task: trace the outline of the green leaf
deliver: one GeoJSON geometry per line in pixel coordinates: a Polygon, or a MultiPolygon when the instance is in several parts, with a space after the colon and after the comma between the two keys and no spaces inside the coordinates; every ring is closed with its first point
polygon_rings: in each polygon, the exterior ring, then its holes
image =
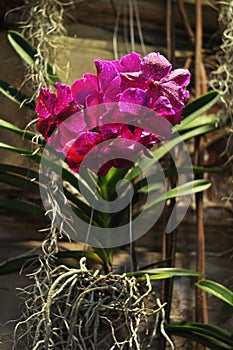
{"type": "Polygon", "coordinates": [[[178,336],[192,340],[199,344],[206,346],[213,350],[233,350],[233,334],[221,328],[212,325],[204,324],[196,322],[175,322],[166,324],[165,325],[165,330],[168,335],[173,335],[178,336]]]}
{"type": "Polygon", "coordinates": [[[131,181],[138,177],[142,172],[140,168],[141,167],[144,171],[150,168],[155,163],[163,157],[172,149],[181,143],[190,139],[207,133],[212,131],[216,129],[216,126],[213,124],[208,124],[210,125],[205,125],[191,130],[191,131],[186,132],[178,137],[176,137],[173,139],[169,140],[162,145],[154,151],[152,153],[154,157],[152,158],[144,157],[140,163],[140,167],[138,166],[134,167],[131,171],[129,171],[125,178],[131,181]]]}
{"type": "MultiPolygon", "coordinates": [[[[151,281],[156,280],[160,280],[174,277],[175,276],[170,273],[160,273],[156,274],[149,274],[149,278],[151,281]]],[[[142,281],[144,281],[146,279],[144,274],[144,276],[139,276],[138,275],[137,280],[142,281]]]]}
{"type": "MultiPolygon", "coordinates": [[[[181,196],[184,196],[192,194],[199,192],[201,192],[209,188],[211,185],[210,181],[201,179],[202,180],[194,180],[185,184],[176,187],[171,189],[157,198],[149,204],[142,209],[145,210],[151,209],[151,208],[159,203],[169,199],[174,198],[181,196]]],[[[150,188],[148,188],[148,191],[150,191],[150,188]]]]}
{"type": "Polygon", "coordinates": [[[148,187],[147,185],[139,188],[138,191],[138,192],[142,193],[146,193],[160,189],[164,184],[160,182],[157,182],[148,187]]]}
{"type": "Polygon", "coordinates": [[[224,286],[216,282],[209,280],[202,280],[198,282],[195,285],[207,292],[222,300],[232,306],[233,306],[233,292],[224,286]]]}
{"type": "MultiPolygon", "coordinates": [[[[226,171],[226,168],[209,167],[193,166],[193,172],[196,173],[222,173],[226,171]]],[[[186,171],[190,172],[190,171],[188,168],[186,171]]],[[[185,172],[185,167],[184,170],[185,172]]]]}
{"type": "Polygon", "coordinates": [[[109,250],[106,248],[99,248],[95,247],[94,250],[94,251],[99,257],[102,261],[102,262],[107,263],[109,262],[109,258],[111,258],[111,249],[109,250]]]}
{"type": "Polygon", "coordinates": [[[67,257],[71,258],[76,256],[77,259],[77,252],[79,255],[79,260],[82,256],[86,256],[89,259],[93,261],[102,265],[103,264],[103,260],[101,258],[96,252],[88,250],[84,251],[83,250],[81,251],[75,251],[59,252],[57,253],[57,257],[59,258],[63,258],[67,257]]]}
{"type": "Polygon", "coordinates": [[[196,118],[189,123],[183,126],[181,124],[174,127],[175,130],[181,132],[186,131],[186,130],[195,128],[206,125],[213,124],[217,126],[219,121],[219,117],[215,114],[209,114],[205,115],[202,115],[196,118]],[[183,127],[180,129],[178,128],[183,127]]]}
{"type": "Polygon", "coordinates": [[[8,39],[10,43],[15,50],[24,61],[29,65],[33,65],[35,60],[35,57],[37,53],[37,50],[30,44],[28,40],[25,39],[22,35],[15,31],[11,30],[9,30],[8,33],[8,39]]]}
{"type": "MultiPolygon", "coordinates": [[[[85,201],[78,197],[73,194],[71,190],[64,188],[64,193],[68,200],[71,202],[70,205],[73,210],[80,218],[85,219],[85,221],[89,222],[89,218],[91,214],[92,209],[89,205],[85,203],[85,201]]],[[[0,178],[2,178],[2,181],[7,182],[10,184],[18,186],[23,186],[29,190],[36,190],[36,184],[30,182],[30,179],[24,179],[16,175],[12,174],[8,176],[2,174],[0,178]]],[[[0,148],[32,158],[35,162],[40,163],[41,161],[41,155],[24,149],[14,147],[1,142],[0,143],[0,148]]],[[[63,168],[63,179],[68,182],[78,190],[78,180],[76,176],[67,169],[63,168]]],[[[44,157],[43,160],[43,164],[49,168],[50,167],[55,171],[60,172],[60,165],[44,157]]],[[[93,214],[93,219],[92,223],[96,226],[98,226],[101,224],[97,210],[93,214]]],[[[88,191],[88,187],[86,187],[85,191],[88,191]]]]}
{"type": "Polygon", "coordinates": [[[23,266],[25,266],[34,260],[39,256],[37,255],[29,255],[31,256],[26,255],[24,256],[23,256],[11,258],[7,260],[0,263],[0,275],[7,274],[11,273],[18,272],[22,269],[23,266]]]}
{"type": "Polygon", "coordinates": [[[45,215],[45,211],[39,207],[34,205],[31,203],[21,201],[17,200],[7,199],[0,199],[0,206],[6,208],[11,209],[9,210],[14,210],[27,214],[31,216],[33,215],[34,216],[46,217],[45,215]]]}
{"type": "MultiPolygon", "coordinates": [[[[12,146],[9,145],[2,142],[0,142],[0,149],[2,149],[16,153],[26,156],[34,160],[35,162],[40,163],[41,161],[41,155],[35,152],[12,146]]],[[[63,167],[62,171],[64,180],[68,182],[78,190],[79,190],[78,185],[78,180],[76,176],[67,169],[63,167]]],[[[51,167],[54,171],[58,171],[59,174],[60,170],[60,165],[50,160],[43,157],[43,165],[47,166],[48,168],[51,167]]],[[[77,203],[78,199],[74,199],[74,203],[77,203]]],[[[88,191],[88,187],[86,187],[86,191],[88,191]]],[[[85,203],[82,204],[86,205],[85,203]]]]}
{"type": "MultiPolygon", "coordinates": [[[[180,166],[179,169],[179,174],[184,174],[188,173],[189,174],[193,172],[194,173],[204,174],[205,173],[223,173],[228,169],[222,168],[210,167],[190,166],[180,166]]],[[[148,189],[147,185],[148,181],[148,178],[144,178],[138,182],[134,185],[134,191],[136,192],[148,194],[148,189]]],[[[165,177],[171,177],[177,175],[177,170],[174,166],[174,168],[165,169],[164,172],[165,177]]],[[[161,183],[153,183],[155,184],[151,186],[150,190],[156,190],[160,188],[163,184],[161,183]]]]}
{"type": "Polygon", "coordinates": [[[5,81],[1,80],[0,81],[0,92],[14,102],[20,105],[21,106],[22,104],[26,107],[34,111],[36,105],[34,101],[30,101],[30,98],[27,96],[23,94],[18,90],[5,81]]]}
{"type": "MultiPolygon", "coordinates": [[[[179,174],[184,174],[188,173],[189,174],[193,172],[194,173],[200,174],[209,173],[223,173],[228,169],[224,168],[210,167],[192,166],[179,166],[179,174]]],[[[171,168],[164,170],[164,173],[165,177],[169,177],[176,176],[177,174],[177,170],[174,166],[174,168],[171,168]]],[[[144,182],[144,179],[143,180],[144,182]]]]}
{"type": "Polygon", "coordinates": [[[112,167],[105,176],[99,177],[99,183],[101,191],[101,194],[104,199],[110,201],[116,198],[117,196],[116,189],[116,185],[119,181],[123,179],[126,173],[128,172],[129,168],[119,169],[112,167]]]}
{"type": "Polygon", "coordinates": [[[34,181],[30,181],[30,178],[26,178],[18,175],[0,171],[0,181],[1,181],[10,185],[12,185],[20,188],[21,189],[27,190],[34,193],[40,193],[39,186],[39,184],[38,183],[34,181]]]}
{"type": "MultiPolygon", "coordinates": [[[[189,103],[188,103],[183,111],[183,116],[184,118],[180,125],[176,125],[174,128],[177,132],[186,131],[186,132],[172,139],[167,141],[164,145],[162,145],[153,152],[154,158],[147,158],[143,159],[141,163],[141,167],[145,170],[149,168],[156,162],[159,160],[167,153],[181,142],[183,142],[195,137],[203,135],[216,129],[216,116],[205,117],[205,123],[201,123],[201,126],[194,121],[202,115],[211,107],[217,102],[220,97],[220,92],[215,90],[214,90],[204,95],[203,95],[189,103]],[[188,125],[193,122],[198,127],[196,127],[190,131],[187,132],[186,129],[190,129],[188,125]]],[[[136,178],[141,174],[141,170],[139,167],[135,167],[126,177],[127,179],[132,180],[136,178]]],[[[194,124],[190,124],[194,128],[194,124]]]]}
{"type": "Polygon", "coordinates": [[[205,134],[212,131],[216,129],[216,126],[213,124],[209,124],[191,130],[191,131],[186,132],[178,137],[175,138],[170,140],[166,143],[154,151],[152,152],[155,157],[157,160],[161,159],[164,155],[180,143],[201,135],[205,134]]]}
{"type": "Polygon", "coordinates": [[[18,166],[15,166],[11,164],[0,163],[0,170],[1,172],[5,172],[15,174],[19,174],[31,180],[32,178],[38,180],[39,176],[38,172],[34,170],[18,166]]]}
{"type": "Polygon", "coordinates": [[[177,125],[175,128],[176,131],[180,131],[184,129],[187,125],[197,118],[202,115],[207,111],[219,100],[220,96],[220,92],[216,90],[213,90],[199,97],[187,104],[183,111],[183,119],[180,125],[177,125]]]}
{"type": "Polygon", "coordinates": [[[22,138],[24,138],[28,139],[32,141],[36,136],[36,133],[30,132],[32,131],[23,130],[19,128],[13,124],[2,119],[0,119],[0,127],[4,128],[5,129],[13,132],[18,135],[22,136],[22,138]]]}
{"type": "MultiPolygon", "coordinates": [[[[38,54],[37,50],[30,43],[30,42],[17,32],[9,29],[8,34],[8,39],[12,46],[19,55],[27,64],[31,66],[34,65],[38,54]]],[[[51,82],[54,84],[60,80],[54,73],[52,68],[49,64],[47,67],[47,72],[51,82]]]]}
{"type": "Polygon", "coordinates": [[[38,154],[31,151],[16,147],[6,144],[2,142],[0,142],[0,149],[2,149],[26,156],[33,159],[37,162],[39,163],[41,159],[41,156],[38,154]]]}
{"type": "MultiPolygon", "coordinates": [[[[0,263],[0,275],[18,272],[24,267],[28,266],[31,263],[35,261],[39,258],[39,255],[35,254],[33,255],[28,255],[20,256],[8,259],[0,263]]],[[[85,256],[96,263],[103,265],[103,262],[99,255],[92,251],[86,250],[88,251],[78,250],[80,251],[74,250],[71,250],[67,251],[60,251],[56,254],[54,255],[56,256],[58,260],[54,262],[59,264],[62,258],[63,259],[75,259],[80,260],[81,257],[85,256]]]]}
{"type": "Polygon", "coordinates": [[[169,278],[177,276],[201,276],[201,274],[195,271],[187,269],[177,268],[153,268],[155,269],[142,270],[131,272],[127,272],[127,276],[134,276],[137,278],[145,278],[145,274],[149,274],[150,279],[158,279],[169,278]]]}
{"type": "Polygon", "coordinates": [[[0,148],[2,149],[16,153],[27,156],[34,159],[38,162],[40,162],[41,156],[38,154],[31,151],[19,148],[6,144],[2,142],[0,142],[0,148]]]}

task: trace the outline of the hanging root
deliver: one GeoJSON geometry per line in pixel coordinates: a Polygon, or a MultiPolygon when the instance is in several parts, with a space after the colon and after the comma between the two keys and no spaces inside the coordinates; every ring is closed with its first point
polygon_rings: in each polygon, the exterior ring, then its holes
{"type": "Polygon", "coordinates": [[[18,325],[16,329],[17,338],[20,345],[32,350],[65,349],[95,350],[118,349],[147,349],[151,341],[152,335],[155,336],[159,315],[164,305],[160,305],[154,310],[155,303],[151,304],[151,285],[147,275],[145,283],[138,283],[135,277],[128,277],[124,274],[120,275],[116,274],[100,275],[98,271],[94,272],[86,269],[84,257],[80,262],[80,269],[71,269],[61,265],[50,272],[50,287],[42,289],[46,284],[46,276],[37,286],[38,290],[37,294],[33,294],[28,290],[26,306],[28,315],[18,325]],[[153,305],[153,310],[148,304],[153,305]]]}

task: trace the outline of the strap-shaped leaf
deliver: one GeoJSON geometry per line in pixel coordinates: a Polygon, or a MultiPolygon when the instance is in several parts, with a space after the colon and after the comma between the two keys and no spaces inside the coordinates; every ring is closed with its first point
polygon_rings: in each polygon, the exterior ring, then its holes
{"type": "MultiPolygon", "coordinates": [[[[140,207],[133,217],[135,218],[142,211],[150,210],[156,206],[160,203],[172,198],[176,198],[180,196],[184,196],[189,195],[196,193],[201,192],[209,188],[211,185],[210,181],[203,179],[198,180],[194,180],[184,184],[171,189],[159,196],[143,207],[140,207]]],[[[146,198],[148,192],[153,191],[160,184],[152,184],[151,187],[146,185],[138,188],[137,192],[134,194],[132,202],[133,205],[139,201],[139,197],[142,201],[144,194],[146,198]]],[[[122,210],[121,215],[124,216],[128,210],[128,208],[122,210]]],[[[117,213],[114,217],[114,213],[113,215],[114,219],[113,220],[117,223],[117,213]]],[[[144,178],[143,183],[144,185],[144,178]]]]}
{"type": "Polygon", "coordinates": [[[178,336],[192,340],[199,344],[206,346],[213,350],[233,350],[233,334],[224,329],[211,325],[194,322],[175,322],[171,323],[165,324],[165,330],[168,335],[173,335],[178,336]]]}
{"type": "MultiPolygon", "coordinates": [[[[29,41],[22,36],[22,35],[15,31],[9,29],[8,34],[8,39],[12,46],[15,50],[25,62],[31,66],[34,65],[38,53],[35,47],[32,46],[29,41]]],[[[56,74],[55,75],[52,68],[49,64],[47,67],[48,78],[49,76],[50,81],[54,84],[60,80],[56,74]]]]}
{"type": "Polygon", "coordinates": [[[176,125],[178,126],[174,129],[180,132],[183,132],[189,129],[193,129],[198,127],[206,125],[213,124],[217,126],[219,122],[219,117],[215,114],[208,114],[206,115],[202,115],[196,118],[187,124],[185,125],[176,125]],[[178,128],[180,127],[181,129],[178,128]]]}
{"type": "Polygon", "coordinates": [[[224,286],[214,281],[208,280],[202,280],[198,282],[195,285],[207,292],[222,300],[232,306],[233,306],[233,292],[224,286]]]}
{"type": "MultiPolygon", "coordinates": [[[[200,174],[207,173],[224,173],[226,170],[226,168],[210,167],[196,166],[192,166],[192,168],[187,166],[179,167],[179,174],[191,173],[190,172],[192,169],[193,173],[202,173],[200,174]]],[[[168,169],[164,170],[164,175],[170,177],[168,176],[172,176],[176,174],[176,169],[170,168],[172,169],[168,169]]]]}
{"type": "Polygon", "coordinates": [[[8,39],[10,43],[15,50],[24,61],[29,65],[33,65],[35,60],[35,55],[36,57],[37,52],[36,48],[35,48],[30,44],[28,40],[25,39],[22,35],[15,31],[11,30],[9,30],[8,33],[8,39]]]}
{"type": "Polygon", "coordinates": [[[38,182],[39,175],[37,171],[28,168],[17,166],[15,166],[11,164],[0,163],[0,172],[5,172],[15,174],[19,174],[27,178],[32,179],[32,178],[37,180],[38,182]]]}
{"type": "Polygon", "coordinates": [[[14,132],[14,133],[19,135],[23,137],[24,138],[31,140],[36,137],[36,133],[34,133],[30,131],[21,129],[13,124],[2,119],[0,119],[0,127],[1,127],[7,130],[14,132]]]}
{"type": "Polygon", "coordinates": [[[22,93],[14,87],[7,82],[3,80],[0,80],[0,92],[14,102],[20,105],[21,106],[22,104],[26,107],[34,111],[36,105],[34,101],[31,101],[29,97],[22,93]]]}
{"type": "Polygon", "coordinates": [[[207,111],[219,100],[220,96],[220,92],[216,90],[213,90],[203,95],[188,103],[184,109],[182,114],[184,119],[182,120],[181,124],[176,126],[174,130],[180,131],[190,123],[197,118],[202,115],[207,111]]]}
{"type": "MultiPolygon", "coordinates": [[[[18,272],[24,267],[26,268],[28,266],[39,258],[39,255],[35,254],[31,255],[26,254],[28,255],[20,256],[8,259],[0,263],[0,275],[18,272]]],[[[103,261],[99,255],[93,251],[73,250],[69,251],[60,251],[56,254],[57,260],[55,260],[55,263],[59,264],[63,259],[75,259],[80,260],[81,257],[86,256],[88,260],[89,259],[97,263],[102,265],[103,261]]]]}
{"type": "MultiPolygon", "coordinates": [[[[19,189],[24,189],[36,193],[40,194],[39,183],[39,174],[26,168],[20,167],[16,167],[11,165],[5,164],[0,164],[0,181],[21,188],[19,189]]],[[[71,192],[64,188],[64,193],[68,200],[70,201],[80,209],[84,211],[88,218],[91,212],[91,208],[71,192]]],[[[50,180],[47,178],[47,182],[50,180]]]]}
{"type": "MultiPolygon", "coordinates": [[[[82,219],[84,216],[89,219],[92,208],[81,199],[77,197],[70,191],[63,189],[66,196],[77,208],[73,207],[73,209],[77,215],[79,215],[82,219]],[[78,212],[77,207],[83,210],[78,212]]],[[[27,150],[11,146],[4,143],[0,142],[0,149],[3,149],[26,156],[32,159],[39,164],[41,161],[41,154],[37,153],[27,150]]],[[[79,189],[78,184],[78,180],[76,176],[67,169],[63,167],[63,176],[64,180],[68,182],[78,190],[79,189]]],[[[55,171],[60,172],[60,165],[54,162],[49,159],[43,158],[43,162],[47,167],[51,167],[55,171]]],[[[100,215],[96,210],[93,214],[93,223],[98,226],[100,223],[100,215]]],[[[16,176],[18,182],[23,181],[16,176]]],[[[84,191],[90,191],[87,186],[84,191]]],[[[11,178],[11,182],[14,180],[11,178]]],[[[9,178],[10,180],[10,175],[9,178]]],[[[26,182],[25,185],[26,187],[26,182]]]]}
{"type": "MultiPolygon", "coordinates": [[[[179,167],[179,174],[186,174],[191,172],[196,173],[202,174],[207,173],[223,173],[228,169],[222,168],[213,167],[209,167],[191,166],[193,167],[186,166],[183,166],[179,167]]],[[[148,189],[147,185],[148,181],[147,178],[143,178],[143,179],[137,182],[134,186],[134,190],[135,192],[144,193],[148,194],[148,189]]],[[[177,169],[175,168],[164,169],[164,173],[165,177],[171,177],[177,175],[177,169]]],[[[161,184],[162,183],[156,183],[152,186],[151,190],[153,190],[153,186],[155,190],[158,189],[161,184]]]]}
{"type": "MultiPolygon", "coordinates": [[[[200,126],[198,125],[194,129],[187,131],[180,135],[166,142],[166,144],[162,145],[153,152],[154,158],[150,159],[146,158],[142,161],[141,165],[144,170],[149,168],[156,162],[160,159],[168,152],[176,146],[181,142],[184,142],[192,138],[203,135],[216,129],[216,116],[208,119],[208,124],[207,122],[200,126]]],[[[187,104],[183,112],[184,119],[179,126],[178,124],[174,129],[177,131],[185,130],[191,122],[192,122],[197,118],[202,115],[211,107],[217,102],[220,97],[220,92],[214,90],[202,96],[187,104]]],[[[141,174],[141,170],[139,167],[135,167],[126,177],[127,179],[132,180],[139,176],[141,174]]]]}
{"type": "Polygon", "coordinates": [[[127,272],[127,276],[134,276],[141,279],[145,279],[145,274],[149,275],[150,280],[151,279],[158,279],[169,278],[177,276],[177,277],[188,276],[200,276],[201,274],[195,271],[187,269],[177,268],[155,268],[153,269],[142,270],[131,272],[127,272]]]}
{"type": "MultiPolygon", "coordinates": [[[[41,156],[39,153],[30,151],[25,149],[19,148],[0,142],[0,149],[2,149],[16,153],[26,156],[32,159],[37,163],[39,164],[41,161],[41,156]]],[[[78,180],[77,178],[72,172],[65,168],[63,168],[62,173],[63,171],[63,176],[64,180],[68,182],[78,190],[78,180]]],[[[60,171],[60,165],[44,157],[43,160],[44,165],[50,167],[55,171],[60,171]]],[[[88,190],[88,188],[85,189],[88,190]]]]}
{"type": "Polygon", "coordinates": [[[8,274],[11,273],[18,272],[23,268],[21,267],[25,267],[33,261],[39,256],[37,255],[29,255],[31,256],[26,255],[25,256],[21,256],[8,259],[7,260],[0,263],[0,275],[8,274]]]}
{"type": "Polygon", "coordinates": [[[41,156],[37,153],[31,151],[16,147],[6,144],[2,142],[0,142],[0,149],[4,149],[8,151],[9,151],[23,155],[27,156],[33,159],[37,162],[39,163],[41,159],[41,156]]]}
{"type": "Polygon", "coordinates": [[[39,188],[39,184],[35,182],[30,181],[30,178],[26,178],[18,175],[0,171],[0,181],[19,188],[25,190],[35,193],[40,193],[39,188]]]}
{"type": "MultiPolygon", "coordinates": [[[[188,131],[178,137],[175,137],[175,138],[168,141],[163,145],[162,145],[154,151],[152,152],[154,156],[153,158],[144,157],[144,158],[140,163],[141,167],[144,171],[148,169],[155,163],[163,157],[171,150],[178,145],[183,141],[183,142],[193,138],[207,133],[212,131],[216,129],[216,126],[213,124],[208,124],[188,131]]],[[[128,173],[125,178],[131,181],[138,177],[142,172],[142,171],[139,166],[136,166],[133,170],[128,173]]]]}
{"type": "Polygon", "coordinates": [[[155,156],[157,160],[161,159],[165,154],[176,146],[182,141],[186,141],[195,137],[200,136],[207,133],[212,131],[216,129],[216,128],[215,124],[211,124],[205,125],[191,130],[183,134],[176,138],[170,140],[165,144],[167,145],[163,145],[154,151],[153,153],[155,156]]]}
{"type": "Polygon", "coordinates": [[[45,217],[45,213],[44,209],[30,203],[22,201],[9,199],[0,199],[0,206],[3,207],[7,208],[11,210],[15,210],[29,215],[30,216],[34,215],[37,216],[41,217],[45,217]]]}
{"type": "MultiPolygon", "coordinates": [[[[147,210],[166,200],[173,198],[176,198],[180,196],[184,196],[196,193],[201,192],[209,188],[211,185],[210,181],[203,179],[199,180],[194,180],[184,184],[180,186],[178,186],[169,190],[165,193],[158,197],[153,201],[149,204],[143,208],[143,210],[147,210]]],[[[150,188],[148,188],[148,191],[150,191],[150,188]]]]}

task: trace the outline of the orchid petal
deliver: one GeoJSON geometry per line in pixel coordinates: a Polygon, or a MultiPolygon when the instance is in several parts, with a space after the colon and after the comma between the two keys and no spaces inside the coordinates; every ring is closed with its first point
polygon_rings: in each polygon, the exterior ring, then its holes
{"type": "Polygon", "coordinates": [[[48,139],[51,135],[57,126],[56,122],[54,121],[54,117],[52,116],[50,116],[46,118],[40,118],[37,123],[37,127],[38,131],[42,134],[45,139],[48,140],[48,139]]]}
{"type": "Polygon", "coordinates": [[[170,72],[172,68],[172,66],[170,62],[162,55],[160,53],[156,53],[152,52],[144,57],[141,62],[140,66],[142,73],[145,78],[150,79],[154,81],[159,81],[163,78],[167,77],[167,76],[170,72]]]}
{"type": "MultiPolygon", "coordinates": [[[[88,131],[81,133],[78,138],[67,143],[64,149],[64,153],[68,164],[73,171],[78,171],[80,167],[82,161],[90,150],[99,143],[100,143],[102,139],[100,134],[99,134],[95,132],[88,131]]],[[[92,168],[91,165],[90,163],[90,168],[92,168]]]]}
{"type": "Polygon", "coordinates": [[[175,112],[176,111],[177,111],[184,107],[184,101],[183,103],[184,96],[182,87],[181,87],[174,82],[170,81],[162,84],[162,91],[163,95],[167,97],[169,100],[175,112]]]}
{"type": "Polygon", "coordinates": [[[97,79],[95,75],[90,74],[86,74],[80,79],[75,81],[71,86],[71,91],[74,99],[76,103],[81,105],[86,106],[86,101],[88,97],[92,95],[96,95],[98,91],[97,79]]]}
{"type": "Polygon", "coordinates": [[[53,135],[48,140],[49,145],[54,147],[58,152],[62,152],[67,143],[71,140],[78,137],[78,135],[87,130],[87,126],[84,117],[83,112],[79,112],[74,114],[66,120],[60,124],[58,128],[54,131],[53,135]]]}
{"type": "Polygon", "coordinates": [[[56,103],[54,110],[54,114],[57,115],[70,103],[74,100],[73,99],[71,92],[71,89],[68,85],[57,82],[56,85],[57,94],[56,103]]]}
{"type": "Polygon", "coordinates": [[[103,96],[103,102],[109,102],[116,101],[116,99],[117,95],[121,92],[120,87],[121,80],[116,68],[113,63],[109,61],[95,60],[95,63],[97,71],[97,76],[99,84],[99,92],[104,95],[103,96]]]}
{"type": "Polygon", "coordinates": [[[46,88],[41,88],[40,91],[36,105],[35,111],[37,112],[40,118],[47,118],[52,115],[54,115],[54,111],[57,100],[56,96],[50,89],[46,88]]]}
{"type": "Polygon", "coordinates": [[[190,82],[190,72],[186,69],[176,69],[172,71],[171,72],[167,78],[167,81],[173,81],[179,85],[183,87],[186,87],[190,82]]]}
{"type": "Polygon", "coordinates": [[[143,90],[145,90],[148,88],[148,84],[147,84],[145,79],[142,76],[141,72],[131,72],[127,73],[121,73],[121,88],[122,92],[129,88],[139,88],[143,90]]]}
{"type": "Polygon", "coordinates": [[[124,56],[118,61],[119,60],[112,61],[112,62],[115,66],[117,68],[118,72],[138,72],[140,69],[140,63],[141,61],[140,54],[138,54],[134,52],[131,53],[124,56]]]}
{"type": "Polygon", "coordinates": [[[160,96],[155,102],[153,106],[153,108],[158,114],[166,116],[166,115],[170,115],[175,113],[175,112],[168,98],[164,96],[160,96]]]}
{"type": "Polygon", "coordinates": [[[125,112],[131,113],[133,115],[139,115],[140,107],[142,106],[146,107],[149,106],[150,98],[148,94],[144,91],[140,89],[132,88],[124,91],[121,96],[120,99],[119,103],[120,111],[125,112]]]}

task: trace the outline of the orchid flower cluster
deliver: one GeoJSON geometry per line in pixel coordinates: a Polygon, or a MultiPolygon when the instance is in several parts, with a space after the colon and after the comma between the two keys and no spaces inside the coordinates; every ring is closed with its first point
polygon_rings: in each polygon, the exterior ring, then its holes
{"type": "Polygon", "coordinates": [[[75,81],[71,86],[56,82],[56,94],[47,88],[41,88],[36,107],[39,118],[37,128],[51,146],[63,153],[70,168],[75,172],[79,171],[81,163],[89,152],[94,149],[94,154],[106,157],[106,162],[101,161],[101,165],[97,163],[93,170],[100,176],[104,176],[113,167],[121,169],[127,167],[131,164],[131,160],[116,156],[113,160],[108,157],[110,144],[101,147],[102,142],[111,140],[111,147],[115,150],[115,154],[130,153],[135,155],[141,152],[137,145],[141,145],[146,149],[150,149],[153,145],[171,134],[171,126],[180,123],[185,101],[190,95],[186,88],[190,81],[190,72],[185,69],[173,69],[171,64],[162,54],[153,52],[142,58],[138,53],[133,52],[126,55],[119,60],[95,60],[96,74],[85,73],[82,78],[75,81]],[[162,124],[165,118],[169,123],[162,124]],[[150,112],[145,115],[145,110],[150,112]]]}

